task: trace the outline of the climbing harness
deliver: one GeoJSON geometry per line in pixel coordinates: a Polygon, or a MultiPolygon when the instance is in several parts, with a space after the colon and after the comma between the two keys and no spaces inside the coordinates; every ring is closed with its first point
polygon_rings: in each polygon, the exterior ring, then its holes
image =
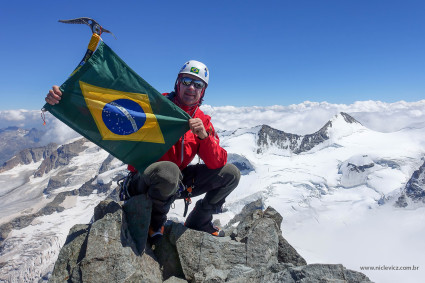
{"type": "Polygon", "coordinates": [[[176,197],[178,198],[182,198],[184,199],[184,203],[185,205],[183,217],[186,217],[188,210],[189,205],[192,203],[191,197],[194,186],[194,178],[192,184],[192,185],[188,187],[186,187],[180,180],[179,185],[179,189],[177,192],[176,197]]]}
{"type": "Polygon", "coordinates": [[[136,172],[129,172],[126,176],[118,180],[117,183],[120,189],[119,192],[119,197],[121,201],[126,201],[130,199],[131,197],[130,190],[129,190],[133,182],[134,176],[138,173],[136,172]]]}

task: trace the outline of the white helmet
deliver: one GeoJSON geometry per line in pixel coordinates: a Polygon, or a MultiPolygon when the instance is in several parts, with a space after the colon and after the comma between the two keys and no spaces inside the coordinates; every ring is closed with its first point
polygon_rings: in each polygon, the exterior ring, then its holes
{"type": "Polygon", "coordinates": [[[188,74],[193,75],[199,78],[203,81],[208,85],[209,79],[209,71],[206,65],[201,62],[195,60],[191,60],[187,62],[183,65],[183,66],[179,72],[179,76],[181,74],[188,74]]]}

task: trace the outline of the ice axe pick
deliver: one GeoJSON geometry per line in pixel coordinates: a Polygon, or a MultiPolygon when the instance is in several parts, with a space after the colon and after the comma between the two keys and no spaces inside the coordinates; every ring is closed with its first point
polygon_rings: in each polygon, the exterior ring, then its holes
{"type": "Polygon", "coordinates": [[[60,20],[58,21],[62,23],[73,24],[85,24],[89,26],[92,32],[92,36],[90,41],[86,52],[83,58],[77,67],[73,72],[71,76],[83,66],[88,60],[92,55],[96,49],[100,40],[100,35],[104,32],[112,34],[115,37],[112,32],[104,28],[96,21],[90,18],[86,17],[80,17],[82,18],[78,18],[67,20],[60,20]]]}

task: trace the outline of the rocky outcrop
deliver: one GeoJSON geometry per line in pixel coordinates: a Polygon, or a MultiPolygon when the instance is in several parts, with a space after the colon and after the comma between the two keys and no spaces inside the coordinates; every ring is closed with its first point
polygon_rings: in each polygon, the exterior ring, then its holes
{"type": "Polygon", "coordinates": [[[411,178],[406,185],[405,191],[407,196],[411,198],[413,201],[418,202],[422,201],[421,202],[425,203],[425,161],[421,167],[413,173],[411,178]]]}
{"type": "Polygon", "coordinates": [[[367,155],[356,155],[351,157],[345,161],[340,165],[338,173],[341,174],[341,178],[340,182],[342,186],[348,188],[361,185],[366,183],[368,176],[372,171],[375,164],[373,160],[367,155]]]}
{"type": "Polygon", "coordinates": [[[15,155],[21,150],[32,147],[38,147],[42,145],[40,141],[45,132],[34,128],[30,130],[20,128],[16,127],[9,127],[4,129],[0,129],[0,164],[2,164],[11,158],[15,155]]]}
{"type": "MultiPolygon", "coordinates": [[[[256,205],[251,205],[252,209],[237,226],[227,228],[232,231],[230,237],[215,237],[206,233],[188,229],[179,223],[167,221],[162,241],[151,248],[148,244],[141,256],[136,246],[128,219],[119,205],[111,200],[101,203],[95,212],[95,221],[89,225],[77,225],[71,230],[65,245],[62,249],[49,282],[209,282],[350,282],[371,282],[364,274],[346,269],[340,264],[308,264],[283,237],[280,228],[282,217],[271,206],[264,211],[256,205]]],[[[148,224],[149,215],[143,214],[141,221],[148,224]]],[[[145,198],[137,200],[141,204],[151,201],[145,198]]]]}
{"type": "Polygon", "coordinates": [[[112,161],[116,158],[112,155],[110,153],[108,156],[102,163],[99,170],[99,174],[101,174],[111,169],[111,165],[112,161]]]}
{"type": "Polygon", "coordinates": [[[420,202],[425,203],[425,161],[420,167],[420,168],[413,173],[410,179],[407,183],[402,194],[400,196],[396,202],[395,205],[399,207],[407,207],[408,203],[407,198],[416,203],[420,202]]]}
{"type": "Polygon", "coordinates": [[[127,222],[121,206],[117,203],[112,201],[107,201],[99,203],[95,210],[93,223],[89,225],[76,225],[71,230],[55,264],[53,272],[48,282],[162,282],[162,276],[158,262],[154,260],[154,256],[148,251],[140,255],[129,231],[127,226],[127,222]]]}
{"type": "Polygon", "coordinates": [[[34,177],[39,177],[43,176],[43,174],[47,173],[51,170],[57,168],[61,166],[68,165],[71,159],[76,156],[88,147],[83,144],[87,142],[87,139],[81,138],[71,143],[60,146],[57,150],[53,151],[50,155],[43,159],[43,161],[39,167],[34,173],[34,177]]]}
{"type": "MultiPolygon", "coordinates": [[[[269,126],[265,125],[262,126],[258,133],[257,144],[258,148],[256,153],[261,153],[268,148],[272,146],[276,147],[279,149],[287,150],[292,153],[297,154],[309,151],[311,149],[329,139],[329,130],[334,125],[332,120],[326,123],[322,128],[313,134],[303,135],[290,134],[280,130],[274,129],[269,126]]],[[[362,124],[346,113],[340,112],[339,116],[348,124],[362,124]]]]}
{"type": "Polygon", "coordinates": [[[254,168],[250,161],[245,157],[241,155],[232,153],[228,153],[227,160],[227,162],[232,164],[236,166],[240,171],[242,175],[246,175],[250,173],[252,171],[254,171],[254,168]]]}
{"type": "Polygon", "coordinates": [[[72,175],[74,171],[78,169],[77,167],[64,167],[64,169],[60,170],[57,174],[50,177],[49,180],[47,187],[43,190],[43,193],[49,197],[51,193],[55,191],[57,189],[69,185],[69,179],[72,175]]]}
{"type": "Polygon", "coordinates": [[[33,162],[37,162],[43,160],[39,167],[34,173],[34,177],[40,177],[47,173],[51,170],[57,168],[61,166],[68,165],[70,160],[88,147],[83,145],[88,141],[84,138],[82,138],[71,143],[63,145],[59,147],[55,144],[52,143],[44,147],[30,148],[21,151],[11,159],[4,163],[2,167],[0,167],[0,173],[11,169],[18,165],[23,164],[21,165],[29,164],[33,162]]]}
{"type": "Polygon", "coordinates": [[[0,168],[0,173],[11,169],[19,165],[24,165],[29,164],[33,162],[37,162],[46,158],[52,154],[56,149],[57,145],[53,143],[49,144],[49,145],[42,147],[31,148],[25,149],[21,151],[3,164],[0,168]]]}
{"type": "Polygon", "coordinates": [[[302,138],[302,136],[294,134],[287,133],[273,128],[267,125],[262,125],[258,133],[257,146],[258,146],[257,153],[262,153],[265,149],[270,147],[273,145],[280,149],[288,150],[294,152],[298,148],[302,138]]]}

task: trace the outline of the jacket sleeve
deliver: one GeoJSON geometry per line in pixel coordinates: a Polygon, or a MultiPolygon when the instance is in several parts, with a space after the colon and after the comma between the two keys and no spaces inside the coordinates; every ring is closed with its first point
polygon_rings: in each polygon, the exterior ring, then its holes
{"type": "Polygon", "coordinates": [[[209,136],[202,140],[196,137],[199,141],[199,149],[198,153],[200,157],[204,162],[209,169],[217,169],[223,167],[227,162],[227,151],[219,145],[219,139],[210,120],[211,119],[207,119],[204,124],[206,130],[209,136]]]}

